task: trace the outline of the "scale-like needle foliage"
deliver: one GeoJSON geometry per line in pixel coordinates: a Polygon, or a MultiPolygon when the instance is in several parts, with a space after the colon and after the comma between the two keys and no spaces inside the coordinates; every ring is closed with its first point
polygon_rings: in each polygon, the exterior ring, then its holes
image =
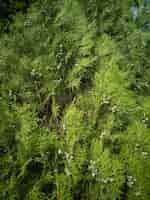
{"type": "Polygon", "coordinates": [[[0,42],[0,200],[150,200],[150,63],[149,59],[150,51],[150,24],[149,20],[150,4],[148,0],[133,1],[129,0],[118,1],[112,0],[36,0],[25,13],[17,13],[9,27],[7,33],[1,31],[0,42]]]}

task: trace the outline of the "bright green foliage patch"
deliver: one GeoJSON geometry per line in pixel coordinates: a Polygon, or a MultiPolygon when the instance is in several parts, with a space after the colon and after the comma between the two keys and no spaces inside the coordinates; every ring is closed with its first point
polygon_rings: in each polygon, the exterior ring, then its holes
{"type": "Polygon", "coordinates": [[[150,200],[150,90],[150,67],[149,56],[150,50],[149,17],[149,1],[139,1],[135,3],[129,0],[117,1],[111,0],[107,1],[89,0],[39,0],[33,3],[26,14],[17,14],[14,21],[11,25],[9,33],[2,34],[0,38],[0,200],[7,200],[130,200],[150,200]]]}

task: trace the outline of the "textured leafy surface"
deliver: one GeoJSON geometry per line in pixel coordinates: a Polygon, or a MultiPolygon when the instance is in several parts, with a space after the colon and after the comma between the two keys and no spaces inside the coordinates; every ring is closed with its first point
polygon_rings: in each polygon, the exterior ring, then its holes
{"type": "Polygon", "coordinates": [[[0,200],[111,200],[150,200],[150,195],[150,103],[150,67],[149,56],[150,50],[149,17],[149,1],[138,1],[134,2],[129,0],[118,1],[110,0],[106,1],[90,0],[36,0],[24,14],[18,13],[14,17],[14,21],[9,25],[9,33],[1,32],[0,41],[0,200]]]}

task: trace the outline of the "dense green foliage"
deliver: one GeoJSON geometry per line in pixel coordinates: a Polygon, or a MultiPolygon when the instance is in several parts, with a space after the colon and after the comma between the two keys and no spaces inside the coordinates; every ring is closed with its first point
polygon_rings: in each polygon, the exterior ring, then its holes
{"type": "Polygon", "coordinates": [[[18,12],[26,13],[28,8],[30,5],[30,4],[34,2],[36,0],[0,0],[0,32],[3,31],[8,32],[9,30],[9,25],[13,20],[13,16],[18,12]]]}
{"type": "Polygon", "coordinates": [[[0,39],[0,200],[150,200],[150,63],[149,59],[150,51],[150,34],[149,30],[150,24],[150,2],[139,0],[135,3],[130,0],[37,0],[28,10],[26,14],[17,14],[9,29],[9,33],[2,33],[0,39]]]}

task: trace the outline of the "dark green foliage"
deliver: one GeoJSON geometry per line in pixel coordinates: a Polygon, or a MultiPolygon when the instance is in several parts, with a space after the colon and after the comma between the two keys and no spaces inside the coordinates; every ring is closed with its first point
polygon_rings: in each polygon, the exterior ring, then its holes
{"type": "Polygon", "coordinates": [[[13,20],[14,15],[18,12],[26,13],[28,8],[29,8],[30,4],[34,2],[34,0],[0,0],[0,33],[4,31],[7,32],[9,31],[9,26],[10,24],[13,20]]]}
{"type": "MultiPolygon", "coordinates": [[[[0,200],[7,200],[128,200],[150,200],[150,175],[149,171],[150,167],[150,70],[149,55],[150,51],[149,16],[149,1],[110,0],[106,1],[102,0],[38,0],[30,5],[25,14],[17,13],[9,27],[9,33],[2,33],[0,37],[0,200]]],[[[15,1],[11,1],[14,6],[15,1]]]]}

